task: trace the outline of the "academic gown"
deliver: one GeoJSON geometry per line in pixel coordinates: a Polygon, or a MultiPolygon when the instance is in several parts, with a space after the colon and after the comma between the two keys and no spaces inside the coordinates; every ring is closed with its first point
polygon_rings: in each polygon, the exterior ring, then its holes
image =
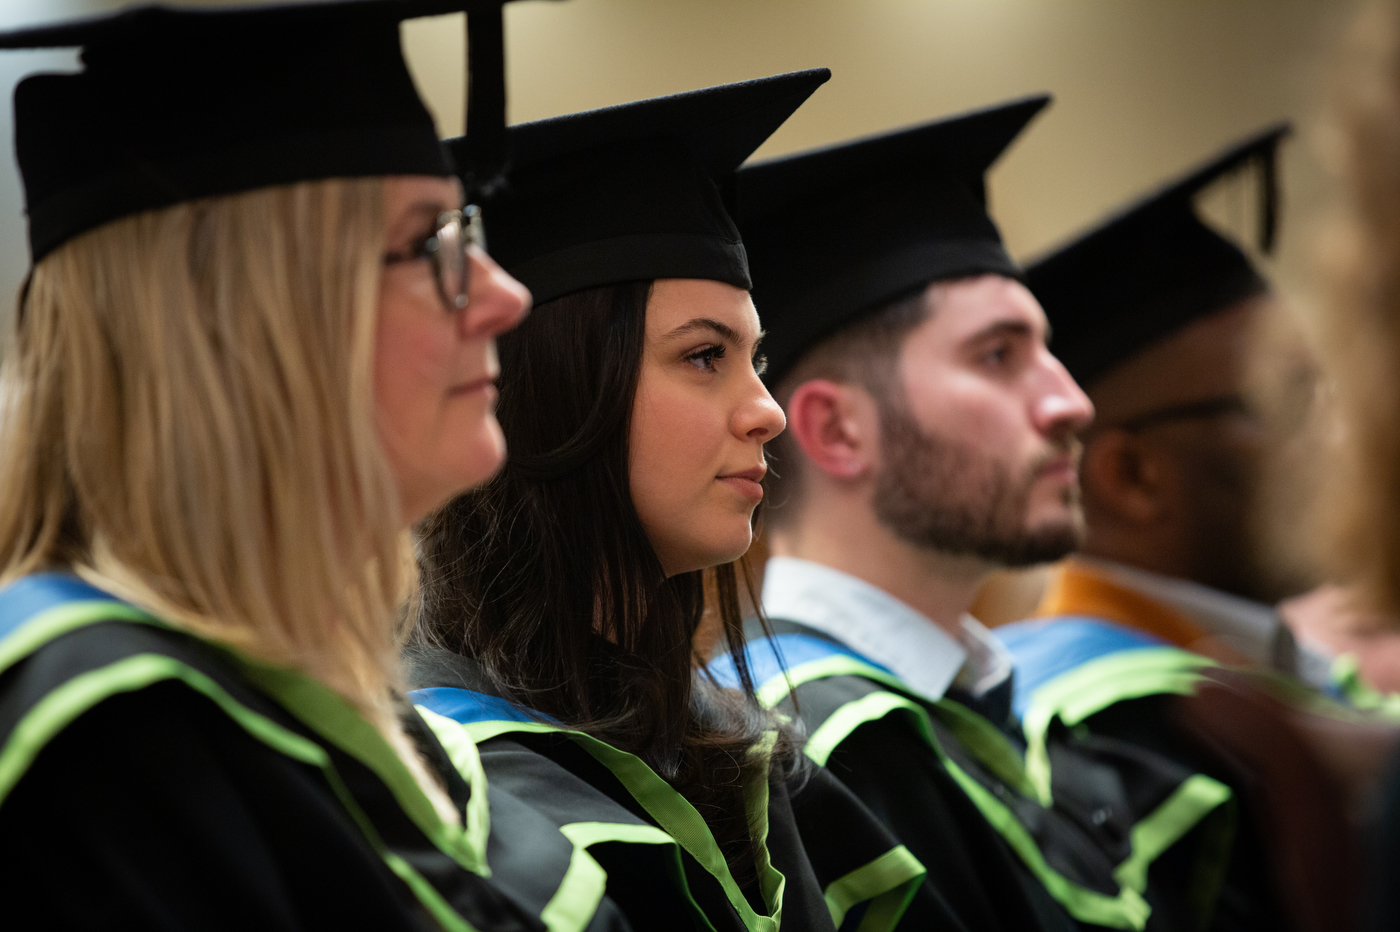
{"type": "MultiPolygon", "coordinates": [[[[534,932],[548,928],[540,913],[560,888],[572,889],[585,914],[552,929],[626,930],[628,925],[601,895],[601,870],[590,896],[586,865],[569,873],[574,847],[539,817],[499,792],[489,808],[504,836],[477,847],[423,810],[428,799],[403,781],[407,771],[371,727],[317,684],[290,672],[259,668],[271,678],[260,681],[232,654],[172,628],[71,577],[42,573],[0,590],[0,847],[9,855],[0,877],[0,925],[45,929],[292,930],[462,930],[534,932]],[[483,878],[485,854],[493,849],[503,864],[522,861],[521,847],[534,849],[534,875],[483,878]],[[318,697],[302,705],[293,694],[318,697]]],[[[464,818],[485,784],[468,785],[450,766],[449,792],[464,818]]],[[[446,754],[415,714],[407,727],[429,761],[446,762],[446,754]]]]}
{"type": "MultiPolygon", "coordinates": [[[[928,869],[928,876],[909,913],[906,928],[916,928],[922,902],[945,903],[968,929],[1145,928],[1151,930],[1195,930],[1198,916],[1172,878],[1211,861],[1212,828],[1229,818],[1220,808],[1229,796],[1222,786],[1207,785],[1208,796],[1169,814],[1163,808],[1195,774],[1149,751],[1112,738],[1052,742],[1053,807],[1038,803],[1024,768],[1024,747],[1010,712],[1010,695],[973,697],[953,689],[937,704],[903,691],[895,679],[825,633],[786,619],[769,619],[776,638],[769,642],[756,624],[749,625],[749,663],[763,700],[803,721],[811,737],[808,748],[889,827],[928,869]],[[1170,843],[1133,848],[1133,829],[1153,820],[1170,843]],[[1142,878],[1131,891],[1118,882],[1121,865],[1135,861],[1142,878]]],[[[733,673],[723,658],[715,666],[722,680],[733,673]]],[[[1203,883],[1208,895],[1213,889],[1209,875],[1203,883]]]]}
{"type": "MultiPolygon", "coordinates": [[[[1196,695],[1222,663],[1236,668],[1231,684],[1210,686],[1218,694],[1277,696],[1281,690],[1319,698],[1328,690],[1328,660],[1298,644],[1271,608],[1201,586],[1102,561],[1072,558],[1061,565],[1033,618],[995,630],[1015,658],[1018,712],[1028,719],[1133,743],[1231,787],[1236,797],[1235,818],[1211,929],[1226,930],[1286,927],[1285,915],[1328,911],[1323,928],[1350,928],[1352,909],[1335,910],[1336,902],[1349,900],[1353,859],[1349,832],[1336,817],[1297,829],[1311,838],[1299,840],[1301,876],[1283,882],[1274,872],[1288,860],[1294,811],[1331,807],[1326,782],[1283,716],[1269,710],[1270,701],[1244,701],[1234,707],[1233,717],[1248,716],[1231,735],[1209,725],[1209,713],[1182,700],[1196,695]],[[1263,803],[1271,795],[1280,798],[1287,781],[1298,806],[1263,803]],[[1098,693],[1092,703],[1076,698],[1090,692],[1098,693]]],[[[1183,866],[1174,872],[1164,869],[1164,883],[1188,894],[1193,877],[1183,866]]]]}
{"type": "MultiPolygon", "coordinates": [[[[923,875],[923,868],[844,786],[823,769],[802,765],[791,776],[746,789],[746,797],[759,808],[750,811],[772,871],[758,864],[757,881],[736,885],[703,821],[690,805],[639,759],[510,705],[495,695],[479,667],[470,659],[435,648],[416,648],[409,656],[414,702],[473,730],[487,776],[549,814],[568,836],[581,840],[608,872],[607,895],[637,928],[712,928],[721,932],[776,932],[776,927],[805,930],[844,928],[883,932],[898,920],[923,875]]],[[[931,930],[960,929],[948,915],[928,910],[931,930]]]]}

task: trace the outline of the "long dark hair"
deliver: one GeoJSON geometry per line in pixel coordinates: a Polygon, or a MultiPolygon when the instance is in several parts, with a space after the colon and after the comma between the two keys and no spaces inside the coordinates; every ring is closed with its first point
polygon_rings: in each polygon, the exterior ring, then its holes
{"type": "MultiPolygon", "coordinates": [[[[741,586],[753,597],[752,575],[743,561],[667,578],[630,498],[628,437],[644,346],[646,308],[652,282],[608,284],[541,304],[518,329],[500,338],[499,418],[510,452],[503,471],[483,487],[456,498],[422,524],[419,554],[422,583],[416,638],[476,659],[504,696],[641,757],[694,804],[710,826],[738,877],[754,872],[741,780],[749,753],[773,720],[759,712],[743,650],[741,586]],[[740,691],[721,690],[695,669],[694,640],[706,608],[706,572],[723,638],[740,676],[740,691]]],[[[784,735],[779,764],[794,759],[792,738],[784,735]]]]}

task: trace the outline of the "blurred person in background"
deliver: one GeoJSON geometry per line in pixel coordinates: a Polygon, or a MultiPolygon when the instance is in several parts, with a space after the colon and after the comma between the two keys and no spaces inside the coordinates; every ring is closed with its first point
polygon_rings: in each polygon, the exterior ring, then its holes
{"type": "Polygon", "coordinates": [[[1361,821],[1377,761],[1394,740],[1392,729],[1322,700],[1338,693],[1331,656],[1299,642],[1273,606],[1301,586],[1269,564],[1276,551],[1262,535],[1261,508],[1267,507],[1265,458],[1279,443],[1262,413],[1248,399],[1252,365],[1286,367],[1287,359],[1255,359],[1255,338],[1277,299],[1244,251],[1201,219],[1197,202],[1208,188],[1237,173],[1259,182],[1260,241],[1268,249],[1276,224],[1275,159],[1287,126],[1276,126],[1243,140],[1029,267],[1026,279],[1051,318],[1056,350],[1094,398],[1099,418],[1085,434],[1081,475],[1086,517],[1085,544],[1053,576],[1036,618],[997,628],[997,636],[1015,658],[1017,705],[1032,741],[1059,726],[1145,746],[1232,786],[1242,805],[1231,873],[1273,893],[1292,928],[1349,928],[1355,921],[1356,822],[1361,821]]]}
{"type": "Polygon", "coordinates": [[[880,932],[897,922],[924,875],[922,867],[847,790],[823,771],[803,765],[792,728],[758,707],[746,677],[724,691],[697,667],[695,638],[705,606],[705,578],[711,579],[726,648],[743,648],[739,599],[765,465],[764,445],[784,429],[783,415],[762,384],[762,329],[752,301],[745,247],[724,200],[735,169],[830,76],[818,68],[512,126],[512,167],[507,185],[486,202],[495,253],[540,302],[523,327],[503,338],[500,420],[512,454],[498,477],[438,510],[421,528],[422,591],[412,652],[414,701],[455,721],[477,740],[488,779],[538,803],[606,867],[609,895],[638,929],[819,930],[842,926],[880,932]]]}
{"type": "MultiPolygon", "coordinates": [[[[1395,375],[1400,369],[1400,167],[1400,13],[1393,4],[1376,4],[1363,14],[1343,50],[1336,108],[1336,150],[1343,183],[1343,215],[1323,242],[1330,281],[1330,300],[1317,324],[1321,335],[1317,350],[1340,423],[1327,472],[1321,527],[1306,529],[1322,534],[1334,577],[1357,588],[1362,609],[1400,618],[1400,386],[1395,375]]],[[[1365,916],[1371,930],[1400,929],[1400,761],[1393,760],[1388,788],[1383,793],[1380,822],[1371,839],[1372,866],[1365,916]]]]}
{"type": "Polygon", "coordinates": [[[473,244],[461,192],[400,53],[399,20],[468,4],[394,1],[210,11],[137,8],[95,19],[0,34],[2,48],[82,47],[82,71],[29,76],[16,89],[16,150],[26,189],[32,265],[0,372],[0,796],[0,846],[8,855],[0,886],[5,925],[31,928],[501,930],[627,928],[603,895],[602,870],[546,820],[448,763],[475,757],[467,741],[445,750],[404,700],[395,632],[407,527],[449,496],[494,474],[505,454],[492,408],[495,337],[521,320],[529,295],[473,244]]]}
{"type": "Polygon", "coordinates": [[[749,659],[763,700],[801,720],[810,736],[806,753],[846,783],[916,853],[966,929],[1199,928],[1215,916],[1214,886],[1190,889],[1190,877],[1219,856],[1215,833],[1229,817],[1229,789],[1140,748],[1110,741],[1081,745],[1068,733],[1052,736],[1055,768],[1032,769],[1013,713],[1011,658],[968,611],[985,577],[996,569],[1058,559],[1080,540],[1076,436],[1092,420],[1093,406],[1048,348],[1046,318],[1007,253],[987,208],[984,174],[1049,99],[1034,98],[742,168],[736,186],[742,230],[753,262],[756,300],[768,326],[769,381],[788,416],[788,430],[774,445],[768,520],[770,550],[762,596],[775,635],[750,628],[749,659]]]}
{"type": "Polygon", "coordinates": [[[1329,684],[1331,657],[1298,643],[1273,606],[1301,589],[1274,571],[1258,532],[1268,438],[1263,420],[1247,396],[1252,340],[1277,298],[1244,252],[1198,217],[1195,202],[1204,189],[1255,164],[1262,185],[1261,232],[1266,248],[1273,239],[1275,150],[1288,129],[1279,125],[1242,141],[1027,268],[1027,283],[1044,307],[1054,333],[1053,350],[1093,399],[1098,417],[1086,433],[1080,471],[1086,534],[1077,554],[1057,568],[1032,622],[998,628],[999,637],[1015,652],[1028,637],[1039,641],[1053,622],[1059,655],[1043,650],[1018,666],[1018,690],[1027,694],[1051,676],[1118,646],[1113,637],[1133,632],[1225,662],[1283,672],[1321,689],[1329,684]]]}

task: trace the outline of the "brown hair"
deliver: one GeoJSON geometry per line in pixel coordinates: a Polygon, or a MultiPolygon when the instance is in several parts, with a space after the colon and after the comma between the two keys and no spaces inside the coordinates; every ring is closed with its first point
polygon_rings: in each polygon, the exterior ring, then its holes
{"type": "MultiPolygon", "coordinates": [[[[807,351],[777,385],[773,398],[786,411],[795,391],[805,382],[821,379],[861,386],[882,402],[888,402],[896,384],[893,377],[904,340],[932,314],[931,296],[927,288],[923,288],[894,300],[842,327],[807,351]]],[[[765,479],[767,508],[764,519],[769,527],[780,530],[792,523],[803,503],[802,452],[791,432],[785,431],[765,446],[770,469],[765,479]]]]}

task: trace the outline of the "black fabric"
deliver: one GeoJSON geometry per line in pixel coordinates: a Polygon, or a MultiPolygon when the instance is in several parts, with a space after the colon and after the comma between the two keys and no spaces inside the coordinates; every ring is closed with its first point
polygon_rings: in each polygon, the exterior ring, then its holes
{"type": "MultiPolygon", "coordinates": [[[[5,903],[48,903],[54,928],[343,928],[376,919],[385,928],[421,928],[427,920],[417,900],[368,844],[319,768],[302,764],[254,739],[214,702],[181,683],[169,681],[106,699],[82,714],[47,745],[0,808],[0,835],[8,849],[52,852],[3,878],[5,903]],[[84,877],[82,895],[59,901],[75,876],[84,877]]],[[[211,678],[238,703],[327,750],[337,774],[384,844],[416,869],[457,912],[479,929],[524,932],[543,928],[530,912],[540,901],[511,900],[510,891],[463,869],[425,837],[370,768],[315,733],[245,681],[221,653],[193,637],[154,626],[115,621],[94,624],[57,637],[0,674],[0,738],[8,736],[26,711],[76,676],[140,654],[169,656],[211,678]]]]}
{"type": "Polygon", "coordinates": [[[451,175],[431,117],[420,100],[401,53],[398,23],[405,18],[500,4],[475,0],[341,0],[330,3],[210,10],[138,7],[73,23],[0,33],[0,49],[81,46],[84,70],[75,74],[38,74],[20,81],[14,96],[16,154],[24,180],[32,257],[35,262],[69,238],[121,217],[194,199],[307,180],[398,174],[451,175]]]}
{"type": "MultiPolygon", "coordinates": [[[[787,779],[770,781],[768,849],[774,865],[786,878],[783,911],[784,927],[812,930],[833,929],[823,894],[828,885],[900,844],[845,786],[817,767],[802,763],[787,779]]],[[[655,825],[655,821],[612,772],[566,734],[511,733],[482,742],[478,747],[489,782],[527,800],[555,825],[592,821],[655,825]]],[[[608,872],[608,896],[636,929],[688,928],[693,921],[670,877],[658,845],[606,843],[588,849],[608,872]]],[[[439,686],[470,689],[494,695],[478,666],[472,660],[435,647],[415,647],[407,653],[411,682],[415,689],[439,686]]],[[[691,897],[718,932],[744,930],[742,921],[717,880],[681,848],[680,857],[691,897]]],[[[756,882],[743,885],[745,897],[760,915],[765,911],[756,882]]],[[[931,929],[957,929],[950,914],[943,912],[931,929]]]]}
{"type": "MultiPolygon", "coordinates": [[[[927,867],[929,874],[905,919],[905,928],[916,928],[947,911],[967,929],[1030,929],[1063,930],[1085,927],[1055,901],[956,782],[907,713],[898,712],[858,726],[831,754],[826,765],[927,867]]],[[[1108,731],[1073,735],[1059,727],[1049,741],[1054,806],[1046,808],[1003,784],[929,709],[934,734],[949,759],[1014,813],[1052,869],[1082,886],[1113,897],[1120,890],[1112,871],[1131,854],[1130,834],[1135,824],[1162,804],[1195,770],[1185,759],[1108,731]]],[[[1190,910],[1206,845],[1216,840],[1214,814],[1150,867],[1146,898],[1153,911],[1147,929],[1162,932],[1196,930],[1197,915],[1190,910]]],[[[887,688],[860,676],[831,676],[803,684],[777,708],[800,718],[809,734],[845,705],[887,688]]],[[[802,634],[841,644],[839,640],[788,619],[769,619],[774,634],[802,634]]],[[[1004,716],[995,726],[1025,751],[1017,723],[1004,716]]],[[[1221,904],[1214,929],[1233,929],[1234,906],[1221,904]]],[[[761,632],[752,622],[745,629],[751,639],[761,632]]]]}
{"type": "Polygon", "coordinates": [[[69,726],[46,747],[0,809],[0,838],[11,856],[0,876],[0,896],[8,923],[47,929],[290,930],[369,928],[423,932],[437,927],[384,865],[326,791],[317,773],[259,744],[207,700],[179,684],[167,683],[107,700],[69,726]]]}
{"type": "MultiPolygon", "coordinates": [[[[581,289],[617,282],[663,278],[708,278],[747,289],[751,286],[744,247],[722,197],[735,169],[831,74],[823,68],[709,88],[517,125],[509,129],[510,169],[507,179],[481,201],[494,258],[531,290],[537,305],[581,289]]],[[[472,160],[471,136],[448,140],[449,149],[463,162],[472,160]]]]}
{"type": "Polygon", "coordinates": [[[1046,311],[1054,334],[1052,349],[1080,384],[1090,385],[1142,350],[1193,322],[1266,290],[1266,283],[1240,247],[1208,227],[1197,215],[1193,200],[1205,187],[1252,162],[1260,164],[1261,241],[1266,248],[1272,241],[1277,198],[1274,164],[1278,145],[1291,129],[1284,123],[1253,135],[1147,197],[1126,208],[1027,267],[1025,280],[1046,311]]]}
{"type": "MultiPolygon", "coordinates": [[[[1233,816],[1238,820],[1218,902],[1209,927],[1216,932],[1241,932],[1252,929],[1283,929],[1289,927],[1270,869],[1270,861],[1256,816],[1248,806],[1237,806],[1233,816]]],[[[1169,710],[1173,697],[1156,695],[1119,702],[1087,719],[1083,727],[1093,734],[1127,742],[1179,763],[1183,767],[1209,776],[1246,795],[1249,791],[1229,762],[1207,751],[1182,728],[1169,710]]],[[[1190,897],[1196,867],[1183,853],[1155,865],[1149,876],[1149,888],[1165,892],[1162,898],[1184,903],[1190,897]]],[[[1187,838],[1179,847],[1184,854],[1199,838],[1187,838]]]]}
{"type": "Polygon", "coordinates": [[[935,281],[987,273],[1018,277],[1020,270],[1008,255],[988,210],[983,174],[1050,99],[1039,95],[976,112],[808,152],[746,165],[736,174],[736,216],[749,253],[755,302],[767,328],[768,381],[776,385],[805,351],[848,322],[935,281]]]}
{"type": "Polygon", "coordinates": [[[474,204],[484,191],[498,183],[505,168],[508,152],[506,133],[506,106],[503,9],[498,7],[472,13],[468,33],[470,71],[468,77],[468,110],[466,116],[466,132],[457,167],[464,180],[464,191],[467,201],[474,204]]]}
{"type": "Polygon", "coordinates": [[[1370,827],[1368,868],[1362,914],[1365,932],[1395,932],[1400,929],[1400,883],[1395,882],[1400,875],[1400,753],[1392,758],[1380,795],[1380,814],[1374,825],[1370,827]]]}
{"type": "Polygon", "coordinates": [[[954,928],[972,930],[1071,930],[1076,924],[1033,877],[911,728],[898,720],[887,718],[858,728],[829,758],[827,767],[891,829],[929,871],[929,876],[905,917],[905,929],[928,928],[945,910],[956,918],[954,928]]]}

